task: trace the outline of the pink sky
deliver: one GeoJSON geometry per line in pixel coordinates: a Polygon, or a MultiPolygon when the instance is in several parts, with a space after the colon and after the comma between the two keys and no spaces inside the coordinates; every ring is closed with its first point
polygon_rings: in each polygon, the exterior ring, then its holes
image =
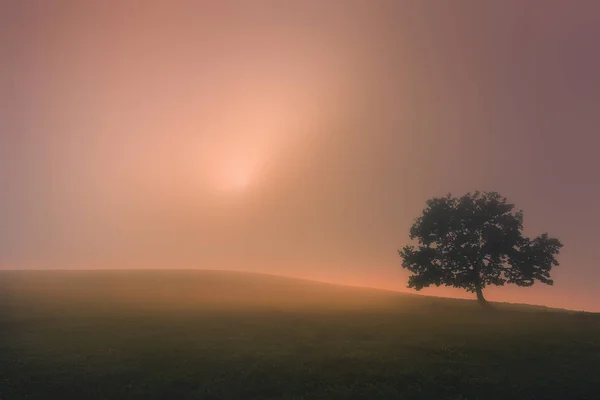
{"type": "MultiPolygon", "coordinates": [[[[0,79],[3,87],[0,108],[0,264],[5,268],[153,267],[251,270],[404,290],[407,278],[396,251],[408,241],[408,227],[430,197],[476,190],[497,190],[525,211],[526,234],[534,235],[547,231],[565,243],[552,287],[488,289],[488,298],[600,311],[599,274],[595,250],[600,222],[599,197],[600,53],[596,50],[600,31],[600,4],[594,1],[333,1],[264,2],[101,1],[3,1],[0,10],[0,79]]],[[[424,294],[464,295],[451,289],[429,289],[424,294]]]]}

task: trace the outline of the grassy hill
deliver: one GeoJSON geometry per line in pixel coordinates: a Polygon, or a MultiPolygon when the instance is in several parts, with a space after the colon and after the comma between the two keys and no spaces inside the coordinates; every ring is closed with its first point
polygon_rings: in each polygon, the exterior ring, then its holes
{"type": "Polygon", "coordinates": [[[234,271],[0,271],[0,399],[235,399],[600,399],[597,377],[600,364],[600,315],[561,312],[538,307],[500,305],[502,312],[492,316],[480,311],[475,302],[427,297],[371,289],[355,288],[266,275],[234,271]]]}

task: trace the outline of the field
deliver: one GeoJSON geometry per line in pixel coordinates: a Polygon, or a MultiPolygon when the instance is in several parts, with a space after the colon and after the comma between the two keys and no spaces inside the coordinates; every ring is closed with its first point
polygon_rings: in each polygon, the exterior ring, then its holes
{"type": "Polygon", "coordinates": [[[426,297],[366,289],[352,288],[256,274],[202,271],[0,271],[0,400],[50,399],[109,400],[134,399],[229,399],[233,400],[368,399],[537,399],[600,399],[600,315],[557,311],[537,307],[497,305],[503,311],[493,315],[480,311],[475,302],[426,297]]]}

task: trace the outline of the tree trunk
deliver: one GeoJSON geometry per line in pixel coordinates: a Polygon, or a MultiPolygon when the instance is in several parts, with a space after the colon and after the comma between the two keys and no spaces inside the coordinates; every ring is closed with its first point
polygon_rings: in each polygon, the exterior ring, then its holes
{"type": "Polygon", "coordinates": [[[478,280],[475,284],[477,298],[478,302],[482,308],[483,309],[488,311],[492,311],[496,309],[487,301],[483,295],[483,293],[480,282],[478,280]]]}
{"type": "Polygon", "coordinates": [[[482,267],[482,263],[480,259],[478,262],[473,265],[473,271],[475,288],[476,290],[477,300],[479,304],[484,310],[489,311],[493,311],[496,309],[484,298],[483,294],[481,281],[480,270],[482,267]]]}

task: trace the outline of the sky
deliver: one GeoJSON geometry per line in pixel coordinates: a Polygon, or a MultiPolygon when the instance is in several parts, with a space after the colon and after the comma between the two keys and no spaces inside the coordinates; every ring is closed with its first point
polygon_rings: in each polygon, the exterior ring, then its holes
{"type": "MultiPolygon", "coordinates": [[[[597,262],[600,183],[600,73],[600,3],[593,0],[564,1],[545,0],[315,1],[81,1],[3,0],[0,9],[0,269],[139,268],[186,268],[246,270],[406,291],[407,277],[397,250],[409,242],[408,230],[428,198],[477,190],[496,190],[525,211],[525,233],[532,236],[547,232],[564,242],[552,286],[488,288],[487,299],[600,311],[600,269],[597,262]]],[[[472,295],[448,288],[429,288],[423,294],[465,297],[472,295]]]]}

